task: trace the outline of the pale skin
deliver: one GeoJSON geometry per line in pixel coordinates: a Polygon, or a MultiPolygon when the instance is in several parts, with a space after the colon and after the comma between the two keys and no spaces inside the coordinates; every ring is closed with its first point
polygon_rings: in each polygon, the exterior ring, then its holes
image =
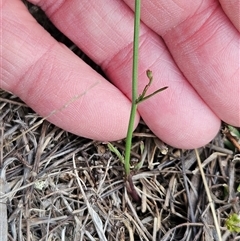
{"type": "MultiPolygon", "coordinates": [[[[93,70],[64,46],[55,40],[35,21],[20,0],[3,0],[0,7],[2,12],[1,27],[2,31],[1,74],[0,87],[18,96],[43,117],[55,110],[59,109],[72,99],[75,99],[71,104],[52,115],[48,120],[66,130],[81,136],[103,141],[117,140],[125,137],[128,123],[130,109],[133,23],[133,0],[70,0],[57,0],[30,1],[43,9],[55,25],[101,67],[112,83],[107,81],[93,70]]],[[[151,68],[154,78],[150,92],[168,85],[166,90],[139,105],[136,126],[141,116],[152,131],[165,142],[178,148],[196,148],[207,144],[219,131],[221,120],[238,127],[240,126],[240,80],[239,66],[240,50],[239,41],[240,2],[236,0],[177,0],[173,1],[157,0],[142,0],[140,43],[139,82],[139,93],[148,82],[145,72],[151,68]]]]}

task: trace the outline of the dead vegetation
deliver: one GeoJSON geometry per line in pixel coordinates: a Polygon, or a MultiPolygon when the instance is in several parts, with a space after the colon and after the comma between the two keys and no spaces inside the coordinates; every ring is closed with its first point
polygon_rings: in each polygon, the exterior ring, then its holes
{"type": "MultiPolygon", "coordinates": [[[[134,183],[141,199],[141,203],[134,203],[126,191],[123,178],[124,173],[121,163],[107,148],[106,144],[75,136],[60,129],[45,121],[39,125],[35,125],[41,118],[27,107],[16,97],[1,91],[1,189],[3,193],[1,200],[2,216],[1,223],[7,222],[8,228],[8,240],[140,240],[210,240],[217,239],[213,220],[194,151],[187,151],[169,148],[167,153],[164,145],[152,135],[146,126],[142,123],[135,132],[133,154],[134,159],[143,161],[143,167],[133,177],[134,183]],[[140,158],[140,142],[144,143],[145,151],[140,158]]],[[[199,150],[203,163],[204,171],[215,206],[217,216],[222,235],[226,236],[225,240],[237,240],[237,234],[231,234],[226,230],[225,221],[231,212],[239,212],[239,202],[236,189],[239,183],[239,156],[234,157],[234,153],[223,146],[221,134],[206,147],[199,150]]],[[[123,151],[124,149],[123,140],[113,144],[123,151]]]]}
{"type": "MultiPolygon", "coordinates": [[[[191,240],[218,240],[216,228],[194,151],[181,150],[166,146],[152,134],[143,122],[139,125],[134,135],[132,155],[134,162],[141,160],[144,165],[133,177],[135,187],[141,199],[140,203],[133,202],[126,189],[123,177],[124,173],[123,167],[117,157],[109,151],[106,144],[76,136],[60,129],[40,117],[16,97],[1,90],[0,109],[0,188],[1,194],[0,206],[1,212],[0,229],[2,240],[26,240],[30,241],[49,240],[81,240],[88,241],[99,240],[103,241],[140,240],[148,241],[191,240]],[[145,149],[140,156],[140,146],[143,142],[145,149]]],[[[202,161],[202,165],[207,183],[214,205],[222,240],[240,240],[239,234],[229,232],[226,227],[225,222],[231,213],[240,213],[238,187],[240,183],[240,157],[235,150],[229,150],[224,145],[224,136],[220,132],[217,137],[205,147],[198,150],[202,161]]],[[[118,147],[119,151],[124,151],[124,141],[119,141],[111,144],[118,147]]],[[[74,50],[76,45],[71,45],[74,50]]]]}

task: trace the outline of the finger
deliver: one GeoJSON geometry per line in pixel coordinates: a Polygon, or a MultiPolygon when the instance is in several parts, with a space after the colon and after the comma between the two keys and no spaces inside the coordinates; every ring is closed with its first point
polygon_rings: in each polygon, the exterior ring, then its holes
{"type": "MultiPolygon", "coordinates": [[[[189,81],[202,98],[216,114],[220,118],[228,123],[236,126],[240,126],[240,117],[239,78],[239,58],[240,54],[239,41],[239,33],[226,16],[218,2],[214,0],[193,0],[189,1],[185,0],[180,0],[172,2],[147,0],[142,2],[142,20],[157,33],[162,36],[178,66],[189,81]]],[[[125,0],[132,7],[132,1],[125,0]]]]}
{"type": "Polygon", "coordinates": [[[1,68],[2,72],[2,78],[0,84],[3,89],[10,91],[17,95],[35,110],[43,116],[49,116],[49,120],[59,126],[67,130],[79,135],[94,139],[105,140],[115,140],[125,137],[126,133],[130,109],[130,101],[115,87],[106,81],[98,74],[66,48],[55,41],[31,16],[21,1],[11,0],[3,1],[2,12],[4,21],[1,23],[3,32],[2,37],[2,50],[1,54],[2,64],[1,68]]]}
{"type": "MultiPolygon", "coordinates": [[[[154,81],[152,86],[150,92],[164,86],[169,86],[168,90],[158,95],[139,105],[139,112],[148,125],[154,132],[166,142],[176,147],[191,148],[197,147],[205,144],[211,140],[216,134],[220,125],[220,121],[211,110],[198,95],[184,77],[167,50],[165,45],[158,36],[142,24],[141,31],[140,43],[139,84],[139,90],[143,89],[147,82],[145,71],[149,68],[154,72],[154,81]]],[[[56,1],[41,1],[39,3],[59,29],[71,38],[90,57],[100,64],[112,81],[129,97],[131,92],[132,39],[133,33],[133,13],[123,2],[110,0],[99,0],[97,5],[95,1],[88,0],[82,1],[67,1],[61,2],[62,6],[56,5],[56,1]]]]}
{"type": "Polygon", "coordinates": [[[220,3],[223,9],[223,10],[228,17],[231,21],[237,30],[240,32],[240,1],[238,0],[219,0],[220,3]]]}

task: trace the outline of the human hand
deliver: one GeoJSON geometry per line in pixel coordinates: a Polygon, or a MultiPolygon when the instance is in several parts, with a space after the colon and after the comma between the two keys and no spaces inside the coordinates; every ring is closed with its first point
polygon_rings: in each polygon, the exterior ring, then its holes
{"type": "MultiPolygon", "coordinates": [[[[94,71],[68,49],[53,39],[31,16],[20,0],[3,0],[1,4],[2,18],[2,63],[1,68],[2,74],[0,87],[17,95],[42,116],[46,116],[54,110],[59,109],[72,99],[75,99],[66,107],[47,119],[62,128],[79,135],[94,139],[109,141],[124,138],[126,134],[130,110],[131,80],[133,25],[133,13],[129,7],[133,8],[134,1],[130,0],[121,1],[117,0],[46,1],[32,0],[32,4],[39,4],[55,25],[101,67],[115,87],[94,71]]],[[[153,0],[142,0],[142,23],[140,37],[139,94],[148,81],[145,73],[148,68],[152,70],[154,79],[149,92],[165,86],[169,88],[139,105],[138,109],[139,113],[151,130],[164,141],[173,146],[183,148],[196,148],[209,142],[218,132],[220,125],[220,119],[235,126],[240,126],[239,71],[239,0],[221,0],[222,8],[217,0],[179,0],[175,1],[153,0]]]]}

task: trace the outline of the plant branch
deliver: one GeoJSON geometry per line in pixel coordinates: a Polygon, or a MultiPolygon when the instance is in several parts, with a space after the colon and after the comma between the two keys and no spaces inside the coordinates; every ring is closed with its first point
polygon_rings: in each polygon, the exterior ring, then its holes
{"type": "Polygon", "coordinates": [[[127,134],[125,149],[125,173],[127,178],[130,174],[130,159],[132,142],[132,138],[134,127],[134,123],[137,109],[137,105],[136,100],[137,100],[138,72],[138,57],[139,39],[140,19],[140,9],[141,1],[139,0],[135,0],[135,5],[134,26],[134,35],[133,56],[133,65],[132,70],[133,68],[132,75],[132,103],[130,117],[127,134]]]}

